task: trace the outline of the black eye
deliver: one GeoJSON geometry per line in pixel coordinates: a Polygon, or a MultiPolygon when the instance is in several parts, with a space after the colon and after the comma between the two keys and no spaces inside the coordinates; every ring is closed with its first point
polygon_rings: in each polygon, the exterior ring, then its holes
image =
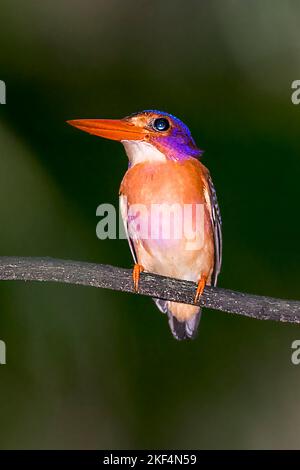
{"type": "Polygon", "coordinates": [[[170,125],[169,121],[165,118],[158,118],[154,120],[153,125],[154,129],[158,131],[165,131],[169,129],[170,125]]]}

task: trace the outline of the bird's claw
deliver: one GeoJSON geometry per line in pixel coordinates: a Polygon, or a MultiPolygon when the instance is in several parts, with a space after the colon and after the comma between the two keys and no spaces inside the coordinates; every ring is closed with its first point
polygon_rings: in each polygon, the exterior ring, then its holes
{"type": "Polygon", "coordinates": [[[207,276],[205,275],[201,275],[201,277],[199,281],[198,280],[198,284],[196,292],[194,299],[194,304],[196,304],[198,303],[201,296],[204,290],[206,284],[207,278],[207,276]]]}
{"type": "Polygon", "coordinates": [[[137,293],[139,289],[139,285],[140,273],[144,271],[144,267],[143,266],[139,264],[135,264],[134,266],[132,275],[133,279],[134,287],[134,291],[137,293]]]}

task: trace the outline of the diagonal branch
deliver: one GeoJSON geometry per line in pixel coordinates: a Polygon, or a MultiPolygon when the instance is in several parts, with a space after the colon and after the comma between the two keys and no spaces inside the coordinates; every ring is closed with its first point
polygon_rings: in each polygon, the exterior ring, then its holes
{"type": "MultiPolygon", "coordinates": [[[[133,293],[132,270],[106,265],[75,261],[70,261],[48,258],[36,258],[0,257],[0,281],[10,280],[33,281],[48,281],[89,286],[133,293]]],[[[267,320],[274,320],[292,323],[300,323],[300,301],[279,299],[236,292],[231,290],[213,287],[206,287],[200,301],[201,305],[210,308],[253,318],[267,320]]],[[[196,284],[192,282],[174,279],[148,273],[142,273],[140,281],[140,294],[158,298],[192,304],[195,293],[196,284]]]]}

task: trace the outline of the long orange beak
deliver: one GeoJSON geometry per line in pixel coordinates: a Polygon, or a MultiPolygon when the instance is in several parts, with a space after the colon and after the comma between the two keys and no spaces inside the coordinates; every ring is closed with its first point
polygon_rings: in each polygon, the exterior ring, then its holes
{"type": "Polygon", "coordinates": [[[147,132],[143,127],[139,127],[132,123],[123,119],[119,120],[101,119],[82,119],[80,120],[73,120],[67,121],[67,123],[79,129],[94,135],[113,140],[121,141],[124,140],[143,140],[147,132]]]}

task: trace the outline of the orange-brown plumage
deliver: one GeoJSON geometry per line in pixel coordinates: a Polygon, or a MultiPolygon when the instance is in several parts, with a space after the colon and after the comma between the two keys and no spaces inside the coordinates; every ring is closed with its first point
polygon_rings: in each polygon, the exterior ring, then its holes
{"type": "MultiPolygon", "coordinates": [[[[163,250],[167,250],[169,244],[174,257],[174,246],[176,243],[176,250],[181,248],[182,266],[185,266],[185,261],[188,263],[191,274],[188,279],[196,281],[199,276],[199,272],[194,275],[192,274],[195,269],[195,256],[198,251],[205,251],[207,254],[205,261],[205,269],[209,283],[214,264],[214,255],[213,232],[210,210],[206,202],[205,195],[207,169],[198,161],[194,159],[181,161],[151,162],[137,164],[126,172],[120,187],[120,195],[126,196],[128,205],[137,204],[141,204],[148,208],[148,218],[153,204],[178,204],[183,207],[187,204],[195,205],[200,203],[204,208],[204,246],[199,250],[189,250],[185,249],[186,241],[184,237],[180,240],[166,240],[164,244],[162,240],[153,240],[149,239],[141,241],[145,250],[151,255],[151,247],[162,244],[163,250]]],[[[174,277],[181,277],[175,274],[177,269],[179,273],[182,268],[178,266],[170,266],[166,263],[164,267],[164,272],[158,272],[155,268],[155,257],[151,264],[151,269],[142,262],[142,260],[138,260],[144,267],[147,270],[174,277]]]]}

